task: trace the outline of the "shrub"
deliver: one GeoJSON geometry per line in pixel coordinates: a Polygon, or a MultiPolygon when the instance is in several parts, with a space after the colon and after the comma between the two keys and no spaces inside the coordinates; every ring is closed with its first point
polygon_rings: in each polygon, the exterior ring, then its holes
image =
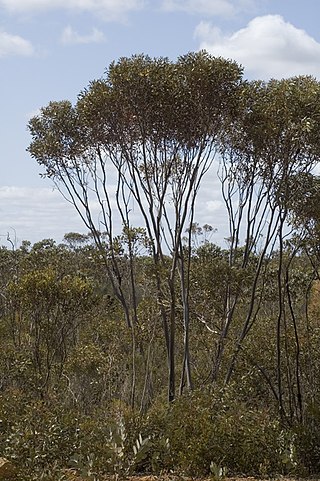
{"type": "Polygon", "coordinates": [[[320,470],[320,409],[318,403],[312,403],[307,408],[303,425],[298,425],[296,429],[296,443],[297,457],[301,465],[309,475],[319,474],[320,470]]]}
{"type": "Polygon", "coordinates": [[[264,475],[284,472],[282,433],[280,422],[269,412],[265,410],[251,409],[244,403],[239,403],[227,392],[220,391],[214,394],[195,392],[177,399],[167,411],[161,409],[148,415],[149,432],[153,430],[163,439],[168,439],[170,446],[170,456],[164,456],[168,464],[162,468],[178,470],[182,474],[197,476],[210,474],[210,466],[215,465],[227,469],[229,474],[264,475]]]}

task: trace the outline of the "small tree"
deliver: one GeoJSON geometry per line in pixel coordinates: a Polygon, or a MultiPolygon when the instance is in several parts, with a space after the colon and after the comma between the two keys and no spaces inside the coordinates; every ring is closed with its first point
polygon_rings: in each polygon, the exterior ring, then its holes
{"type": "Polygon", "coordinates": [[[78,276],[61,276],[52,268],[33,270],[24,274],[20,279],[12,280],[6,290],[6,314],[5,319],[19,319],[19,343],[18,349],[27,352],[35,374],[36,386],[42,396],[48,390],[53,372],[59,378],[62,374],[64,365],[72,348],[76,343],[80,326],[88,317],[88,313],[92,311],[95,299],[92,284],[78,276]]]}

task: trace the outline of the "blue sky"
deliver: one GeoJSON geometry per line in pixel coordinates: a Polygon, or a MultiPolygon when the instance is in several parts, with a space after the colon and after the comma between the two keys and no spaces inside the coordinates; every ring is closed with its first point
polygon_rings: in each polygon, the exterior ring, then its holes
{"type": "MultiPolygon", "coordinates": [[[[7,232],[19,242],[24,238],[35,242],[44,238],[53,238],[61,242],[64,233],[71,231],[85,231],[75,212],[52,187],[51,182],[39,177],[40,168],[26,151],[30,139],[26,126],[29,118],[52,100],[76,100],[77,95],[92,79],[101,77],[109,64],[120,57],[140,53],[156,56],[166,56],[174,60],[179,55],[204,48],[214,55],[231,58],[243,64],[247,78],[279,78],[302,74],[310,74],[320,78],[320,0],[13,0],[0,0],[0,60],[1,98],[0,203],[0,244],[6,245],[7,232]]],[[[209,223],[219,229],[214,240],[218,242],[226,236],[225,215],[221,204],[219,184],[212,178],[206,181],[200,196],[197,220],[202,224],[209,223]]]]}

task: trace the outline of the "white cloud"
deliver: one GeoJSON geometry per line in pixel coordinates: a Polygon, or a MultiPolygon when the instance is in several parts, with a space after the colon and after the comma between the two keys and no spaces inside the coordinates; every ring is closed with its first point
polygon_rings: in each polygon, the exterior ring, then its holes
{"type": "MultiPolygon", "coordinates": [[[[72,232],[81,232],[85,233],[89,231],[80,218],[74,207],[66,200],[58,190],[51,187],[42,187],[38,188],[11,186],[0,186],[0,245],[6,245],[6,237],[8,232],[16,236],[18,245],[23,240],[28,240],[33,243],[49,237],[61,243],[65,233],[72,232]]],[[[92,216],[98,227],[101,219],[101,206],[93,197],[90,203],[92,216]]],[[[114,231],[119,234],[121,230],[121,220],[117,214],[118,208],[114,194],[111,201],[111,206],[114,213],[114,231]]],[[[141,217],[137,211],[136,216],[133,212],[132,222],[136,225],[141,225],[142,221],[141,217]]],[[[111,184],[108,188],[111,196],[116,190],[116,186],[111,184]]]]}
{"type": "Polygon", "coordinates": [[[254,6],[254,0],[163,0],[162,5],[163,9],[169,11],[183,11],[192,14],[202,14],[213,16],[231,16],[243,10],[247,10],[254,6]]]}
{"type": "Polygon", "coordinates": [[[61,38],[61,42],[64,44],[84,44],[97,43],[101,43],[105,41],[105,35],[98,29],[94,28],[90,34],[85,35],[81,35],[70,26],[67,26],[62,33],[61,38]]]}
{"type": "Polygon", "coordinates": [[[215,212],[220,210],[223,206],[223,204],[221,200],[211,200],[206,202],[206,211],[209,212],[215,212]]]}
{"type": "Polygon", "coordinates": [[[228,0],[164,0],[163,4],[163,8],[168,11],[184,11],[192,14],[196,13],[214,15],[231,15],[235,12],[235,8],[233,4],[228,0]]]}
{"type": "Polygon", "coordinates": [[[4,186],[0,188],[0,245],[5,243],[6,232],[15,231],[18,242],[24,240],[29,240],[35,242],[45,238],[53,238],[60,242],[65,233],[71,231],[77,231],[84,232],[86,231],[74,210],[62,197],[60,193],[50,188],[35,188],[11,186],[4,186]]]}
{"type": "Polygon", "coordinates": [[[200,48],[208,50],[211,54],[235,60],[242,64],[245,68],[245,72],[251,77],[257,77],[265,79],[274,78],[284,78],[299,75],[308,75],[320,76],[320,44],[311,37],[303,30],[299,29],[287,22],[280,15],[267,15],[265,16],[257,17],[250,21],[246,27],[230,35],[224,35],[219,29],[207,22],[200,22],[195,31],[195,37],[200,40],[200,48]]]}
{"type": "Polygon", "coordinates": [[[91,12],[103,17],[106,20],[114,20],[123,18],[128,12],[140,9],[143,5],[145,0],[0,0],[0,6],[4,7],[9,11],[14,13],[23,12],[31,12],[66,9],[87,12],[91,12]]]}
{"type": "MultiPolygon", "coordinates": [[[[46,238],[52,238],[61,243],[65,233],[73,231],[86,233],[87,229],[72,205],[65,200],[59,191],[49,187],[33,187],[1,186],[0,191],[0,245],[6,245],[6,236],[8,232],[14,237],[13,232],[17,237],[18,244],[23,240],[29,240],[33,243],[46,238]]],[[[224,243],[224,238],[228,236],[228,224],[225,210],[221,195],[221,185],[216,173],[215,163],[203,180],[196,204],[195,221],[201,225],[209,224],[218,229],[212,240],[217,243],[224,243]]],[[[121,219],[117,213],[118,209],[115,197],[116,187],[114,183],[113,173],[111,172],[110,184],[108,188],[111,196],[111,204],[114,215],[114,226],[116,234],[121,231],[121,219]]],[[[132,202],[131,211],[131,223],[136,226],[143,226],[144,223],[138,208],[132,202]]],[[[97,223],[101,219],[101,208],[98,202],[94,198],[90,201],[93,217],[97,223]]]]}
{"type": "Polygon", "coordinates": [[[33,55],[34,49],[31,43],[23,38],[19,36],[10,34],[2,31],[0,31],[0,57],[13,56],[11,55],[29,56],[33,55]]]}
{"type": "Polygon", "coordinates": [[[225,243],[224,239],[229,236],[227,211],[222,196],[221,183],[217,173],[219,166],[218,158],[213,163],[211,167],[202,180],[200,189],[197,196],[195,214],[194,220],[202,226],[207,223],[217,230],[213,235],[211,241],[220,245],[224,245],[225,243]]]}

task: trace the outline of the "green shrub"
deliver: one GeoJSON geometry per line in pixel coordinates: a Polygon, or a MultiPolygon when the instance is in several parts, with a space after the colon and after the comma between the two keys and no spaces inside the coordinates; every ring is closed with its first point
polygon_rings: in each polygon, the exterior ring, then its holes
{"type": "Polygon", "coordinates": [[[5,456],[13,460],[17,466],[23,468],[24,472],[31,472],[40,473],[45,470],[54,466],[58,468],[66,466],[69,459],[75,450],[78,449],[79,442],[78,427],[78,420],[74,413],[70,412],[60,412],[41,402],[31,402],[25,407],[25,411],[16,417],[7,428],[4,450],[5,456]]]}
{"type": "Polygon", "coordinates": [[[124,476],[140,472],[157,474],[167,472],[196,476],[210,475],[215,477],[219,472],[234,475],[270,476],[301,471],[301,467],[304,463],[311,472],[317,472],[320,464],[320,449],[319,427],[314,416],[312,424],[294,432],[283,429],[278,418],[270,411],[251,407],[237,399],[233,390],[195,392],[180,397],[169,406],[160,398],[145,416],[140,416],[119,400],[86,414],[75,408],[63,407],[59,402],[59,391],[44,402],[28,399],[19,391],[0,396],[0,432],[1,452],[23,470],[25,480],[40,479],[56,480],[64,468],[76,468],[78,473],[86,474],[89,480],[108,474],[124,476]]]}
{"type": "Polygon", "coordinates": [[[298,425],[296,429],[296,443],[297,457],[301,466],[302,466],[307,474],[312,475],[320,473],[320,409],[318,403],[313,403],[308,406],[305,414],[304,425],[298,425]]]}
{"type": "Polygon", "coordinates": [[[210,474],[210,466],[214,465],[222,469],[226,468],[229,474],[264,475],[279,473],[285,471],[286,467],[283,461],[282,431],[278,419],[266,410],[250,409],[246,404],[237,402],[229,393],[220,391],[215,394],[208,392],[203,393],[195,392],[177,399],[168,410],[164,410],[160,407],[158,411],[148,414],[149,436],[153,429],[159,438],[167,439],[170,446],[170,455],[163,456],[167,463],[163,468],[177,470],[183,474],[197,476],[210,474]]]}

